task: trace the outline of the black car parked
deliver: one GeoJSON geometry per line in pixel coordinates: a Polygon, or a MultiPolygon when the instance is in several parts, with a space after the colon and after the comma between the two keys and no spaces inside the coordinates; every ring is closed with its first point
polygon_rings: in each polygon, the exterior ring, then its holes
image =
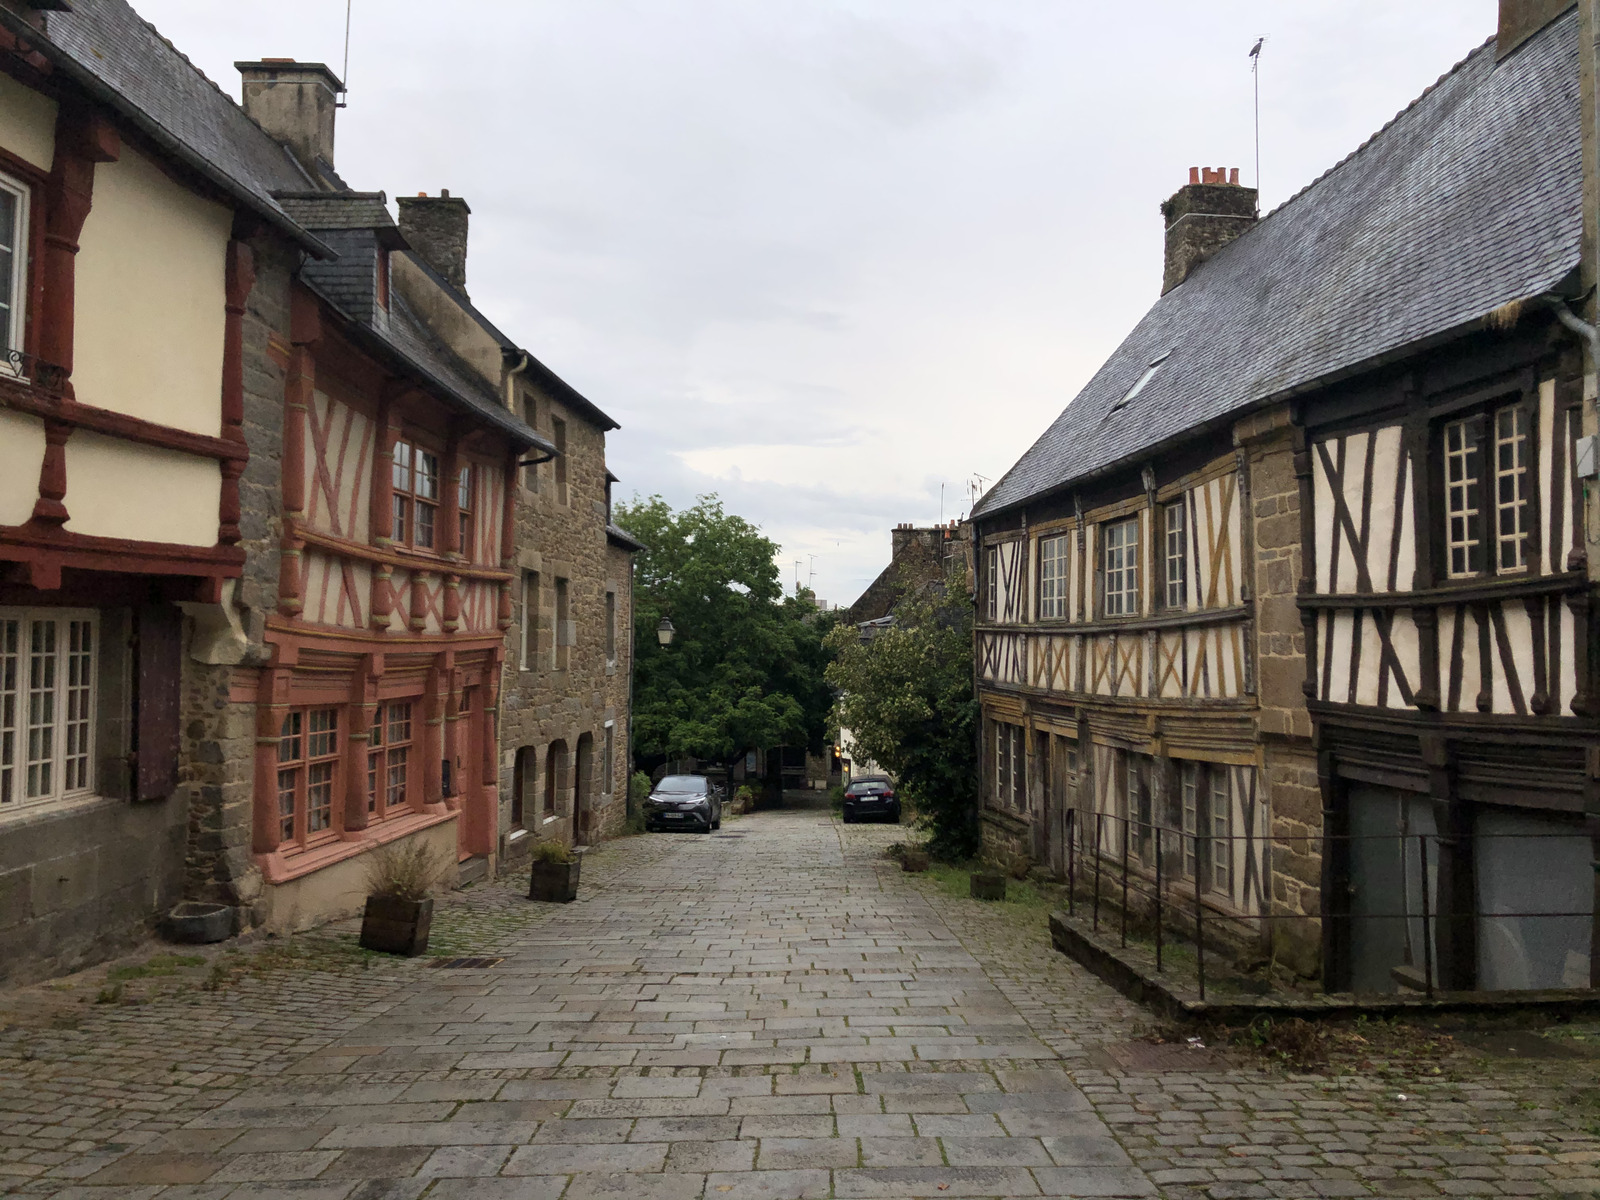
{"type": "Polygon", "coordinates": [[[720,789],[703,775],[676,775],[664,777],[653,789],[645,804],[645,828],[650,832],[672,829],[692,829],[705,834],[720,827],[722,819],[722,798],[720,789]]]}
{"type": "Polygon", "coordinates": [[[848,824],[868,816],[881,817],[898,824],[901,816],[901,807],[889,778],[884,775],[865,775],[852,780],[845,789],[843,803],[843,820],[848,824]]]}

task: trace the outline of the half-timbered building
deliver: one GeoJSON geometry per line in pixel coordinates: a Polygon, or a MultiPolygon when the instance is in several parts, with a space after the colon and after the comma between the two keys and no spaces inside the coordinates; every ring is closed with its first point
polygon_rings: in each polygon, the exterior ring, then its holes
{"type": "Polygon", "coordinates": [[[1568,4],[1506,2],[1499,37],[1478,49],[1357,151],[1263,220],[1234,173],[1198,172],[1168,203],[1165,293],[1081,393],[974,511],[980,550],[977,664],[984,715],[984,813],[990,841],[1060,861],[1064,810],[1075,809],[1076,835],[1147,872],[1167,826],[1167,878],[1197,884],[1204,904],[1332,988],[1455,987],[1589,986],[1595,856],[1582,819],[1594,811],[1600,746],[1591,705],[1591,575],[1579,435],[1593,432],[1573,314],[1582,227],[1577,17],[1568,4]]]}
{"type": "Polygon", "coordinates": [[[239,607],[254,533],[246,494],[262,467],[247,428],[247,407],[264,389],[247,342],[260,313],[257,278],[287,280],[286,262],[330,251],[291,219],[269,193],[301,178],[295,164],[119,2],[77,5],[49,2],[0,5],[0,979],[71,967],[140,936],[183,893],[197,780],[185,731],[194,685],[245,646],[239,607]]]}

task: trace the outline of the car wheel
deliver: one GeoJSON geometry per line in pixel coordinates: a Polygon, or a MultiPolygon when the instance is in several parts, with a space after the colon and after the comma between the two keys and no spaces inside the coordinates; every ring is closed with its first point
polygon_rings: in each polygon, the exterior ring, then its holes
{"type": "Polygon", "coordinates": [[[855,817],[852,811],[847,808],[842,811],[842,819],[844,823],[854,823],[855,817]]]}

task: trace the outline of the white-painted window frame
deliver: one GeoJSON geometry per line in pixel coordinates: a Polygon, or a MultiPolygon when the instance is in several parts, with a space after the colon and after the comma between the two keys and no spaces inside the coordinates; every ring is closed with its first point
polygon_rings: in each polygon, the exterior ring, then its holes
{"type": "Polygon", "coordinates": [[[1105,617],[1136,616],[1140,610],[1139,595],[1140,519],[1135,515],[1126,518],[1105,522],[1101,529],[1102,552],[1102,610],[1105,617]]]}
{"type": "Polygon", "coordinates": [[[1064,619],[1067,614],[1070,533],[1039,538],[1039,620],[1064,619]]]}
{"type": "Polygon", "coordinates": [[[94,793],[96,780],[96,729],[98,702],[99,615],[90,609],[0,607],[0,816],[71,801],[94,793]],[[36,644],[34,634],[48,628],[49,635],[36,644]],[[87,644],[73,640],[87,631],[87,644]]]}
{"type": "Polygon", "coordinates": [[[21,377],[25,374],[20,363],[11,361],[8,352],[22,350],[27,316],[27,280],[30,243],[30,223],[31,189],[19,179],[0,172],[0,191],[15,200],[15,210],[9,230],[0,227],[0,246],[9,245],[11,256],[10,269],[3,274],[9,295],[0,295],[0,302],[7,306],[0,316],[0,373],[10,377],[21,377]]]}

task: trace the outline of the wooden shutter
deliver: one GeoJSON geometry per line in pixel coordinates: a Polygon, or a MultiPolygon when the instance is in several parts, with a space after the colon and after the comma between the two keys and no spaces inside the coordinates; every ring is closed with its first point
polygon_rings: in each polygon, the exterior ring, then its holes
{"type": "Polygon", "coordinates": [[[178,778],[181,688],[181,614],[169,603],[142,606],[138,612],[136,642],[136,695],[135,798],[142,801],[164,798],[176,789],[178,778]]]}

